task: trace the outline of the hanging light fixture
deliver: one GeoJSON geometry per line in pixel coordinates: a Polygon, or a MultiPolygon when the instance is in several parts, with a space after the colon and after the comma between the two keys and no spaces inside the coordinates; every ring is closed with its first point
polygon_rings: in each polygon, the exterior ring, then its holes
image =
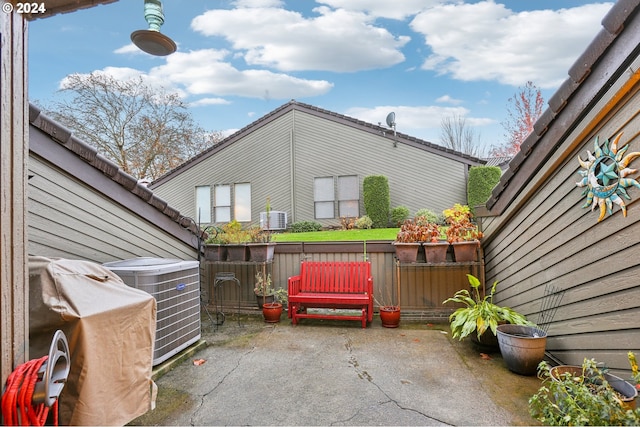
{"type": "Polygon", "coordinates": [[[164,22],[164,18],[161,0],[144,0],[144,13],[145,19],[149,25],[149,30],[140,30],[134,31],[131,35],[131,39],[134,44],[143,51],[149,54],[157,56],[165,56],[174,53],[177,48],[175,42],[170,38],[159,31],[164,22]]]}

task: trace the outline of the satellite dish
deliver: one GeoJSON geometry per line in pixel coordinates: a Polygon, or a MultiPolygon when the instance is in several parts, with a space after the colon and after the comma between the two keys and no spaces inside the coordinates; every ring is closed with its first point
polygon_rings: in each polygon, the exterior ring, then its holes
{"type": "Polygon", "coordinates": [[[386,120],[387,126],[391,128],[394,128],[396,123],[395,122],[395,114],[396,113],[392,112],[387,115],[386,120]]]}

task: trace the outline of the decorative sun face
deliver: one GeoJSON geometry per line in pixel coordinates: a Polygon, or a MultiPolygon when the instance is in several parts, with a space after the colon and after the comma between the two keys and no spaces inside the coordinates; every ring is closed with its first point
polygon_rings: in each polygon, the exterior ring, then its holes
{"type": "Polygon", "coordinates": [[[638,169],[632,169],[627,166],[636,158],[640,156],[640,152],[634,152],[624,155],[628,149],[628,144],[618,150],[618,142],[623,134],[619,133],[610,146],[608,138],[601,147],[596,136],[594,143],[594,153],[587,151],[587,161],[578,156],[578,160],[582,168],[578,173],[584,178],[575,184],[579,187],[587,187],[581,195],[586,196],[586,202],[583,208],[591,207],[592,212],[597,204],[600,209],[599,221],[612,212],[613,203],[619,205],[626,218],[626,206],[621,196],[629,200],[631,199],[625,188],[632,186],[640,188],[640,184],[635,179],[625,178],[629,175],[636,173],[638,169]]]}

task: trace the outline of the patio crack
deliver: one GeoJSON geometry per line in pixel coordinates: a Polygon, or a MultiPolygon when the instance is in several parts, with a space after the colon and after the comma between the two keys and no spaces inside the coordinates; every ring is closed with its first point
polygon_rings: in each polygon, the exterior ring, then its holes
{"type": "MultiPolygon", "coordinates": [[[[354,352],[352,339],[347,335],[345,333],[345,347],[349,355],[348,360],[349,365],[351,365],[359,378],[367,380],[383,394],[387,400],[379,403],[378,406],[383,406],[388,404],[392,404],[403,411],[408,411],[430,420],[447,425],[451,425],[451,424],[422,412],[413,408],[403,406],[398,401],[393,398],[376,382],[371,374],[360,367],[357,356],[354,352]]],[[[344,420],[335,421],[330,425],[342,425],[356,418],[363,410],[359,410],[348,418],[344,420]]]]}
{"type": "Polygon", "coordinates": [[[254,346],[242,354],[237,360],[234,367],[227,372],[209,391],[200,395],[200,401],[197,407],[193,411],[190,422],[190,425],[193,426],[198,425],[193,421],[196,416],[205,405],[205,400],[208,396],[219,388],[224,383],[226,379],[238,369],[239,369],[242,362],[244,358],[255,351],[257,347],[254,344],[254,346]]]}

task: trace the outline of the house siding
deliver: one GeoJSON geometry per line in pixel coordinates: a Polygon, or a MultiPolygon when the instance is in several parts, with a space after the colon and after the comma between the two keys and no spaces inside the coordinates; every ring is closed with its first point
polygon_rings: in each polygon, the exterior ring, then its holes
{"type": "MultiPolygon", "coordinates": [[[[544,304],[545,287],[549,286],[566,291],[549,325],[548,352],[565,364],[581,364],[584,358],[595,358],[617,372],[628,371],[627,351],[640,352],[640,263],[637,255],[640,245],[640,190],[634,187],[626,188],[631,200],[626,200],[627,216],[623,216],[619,207],[614,205],[613,214],[598,222],[599,209],[592,210],[582,207],[586,200],[576,182],[580,181],[578,156],[585,159],[587,150],[593,152],[594,140],[598,135],[600,144],[623,131],[619,147],[629,144],[628,153],[640,151],[640,83],[625,72],[618,81],[588,110],[572,132],[557,144],[557,148],[505,211],[499,217],[483,218],[485,260],[487,282],[500,281],[495,299],[501,305],[508,305],[525,314],[536,323],[544,322],[540,312],[544,304]]],[[[639,168],[637,160],[629,166],[639,168]]],[[[638,179],[636,172],[629,177],[638,179]]]]}
{"type": "Polygon", "coordinates": [[[260,212],[265,210],[266,198],[270,198],[271,210],[287,212],[289,223],[308,220],[316,221],[325,226],[336,226],[340,222],[337,202],[334,211],[335,218],[316,220],[314,208],[314,179],[320,177],[358,176],[359,185],[359,216],[365,215],[362,192],[362,180],[369,175],[384,175],[389,179],[391,207],[406,205],[412,213],[422,208],[429,208],[438,214],[455,203],[466,203],[467,168],[474,162],[464,161],[453,152],[431,146],[429,150],[418,148],[419,144],[398,143],[395,147],[393,133],[375,132],[344,124],[352,118],[328,119],[316,111],[297,106],[260,125],[250,126],[253,130],[245,132],[228,143],[223,142],[210,153],[182,170],[151,185],[155,192],[182,212],[192,212],[196,219],[195,187],[201,185],[228,184],[247,182],[251,183],[252,201],[252,223],[258,224],[260,212]]]}

